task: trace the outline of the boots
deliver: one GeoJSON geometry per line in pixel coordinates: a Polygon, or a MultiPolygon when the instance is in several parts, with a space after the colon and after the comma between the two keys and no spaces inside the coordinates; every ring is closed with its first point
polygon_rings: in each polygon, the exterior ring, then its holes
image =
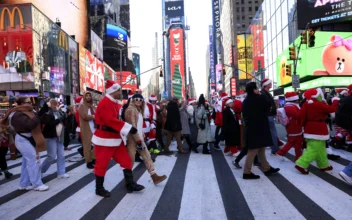
{"type": "Polygon", "coordinates": [[[155,172],[152,176],[151,174],[151,177],[153,181],[154,184],[156,185],[165,180],[167,177],[166,175],[160,176],[158,176],[155,172]]]}
{"type": "Polygon", "coordinates": [[[208,148],[208,143],[204,143],[206,144],[203,144],[203,148],[202,153],[205,154],[211,154],[208,148]]]}
{"type": "Polygon", "coordinates": [[[110,192],[105,189],[103,185],[104,181],[104,177],[101,177],[96,175],[96,195],[98,195],[104,197],[110,197],[110,192]]]}
{"type": "Polygon", "coordinates": [[[133,177],[132,170],[128,169],[123,169],[125,180],[125,185],[128,193],[132,193],[134,191],[140,191],[144,189],[145,187],[134,182],[133,177]]]}

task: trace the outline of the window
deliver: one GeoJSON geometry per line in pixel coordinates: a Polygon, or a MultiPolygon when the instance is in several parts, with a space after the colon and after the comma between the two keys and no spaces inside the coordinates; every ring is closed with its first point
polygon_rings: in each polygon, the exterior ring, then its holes
{"type": "Polygon", "coordinates": [[[241,20],[240,19],[240,16],[237,16],[237,21],[241,20]]]}
{"type": "Polygon", "coordinates": [[[244,0],[241,0],[241,4],[244,4],[244,0]]]}
{"type": "Polygon", "coordinates": [[[239,7],[237,7],[236,10],[236,12],[239,12],[239,7]]]}
{"type": "Polygon", "coordinates": [[[236,5],[239,5],[239,1],[236,1],[236,5]]]}
{"type": "Polygon", "coordinates": [[[242,24],[242,28],[245,28],[246,25],[244,24],[242,24]]]}
{"type": "Polygon", "coordinates": [[[248,10],[249,11],[251,12],[252,11],[252,7],[249,7],[248,10]]]}
{"type": "Polygon", "coordinates": [[[253,18],[252,14],[251,16],[250,14],[249,19],[252,20],[253,18]]]}
{"type": "Polygon", "coordinates": [[[242,20],[245,20],[245,16],[242,16],[242,20]]]}
{"type": "Polygon", "coordinates": [[[248,4],[251,4],[252,2],[253,1],[248,1],[248,4]]]}
{"type": "Polygon", "coordinates": [[[244,7],[241,7],[241,11],[244,12],[244,7]]]}
{"type": "Polygon", "coordinates": [[[256,1],[254,2],[258,4],[258,1],[256,1]]]}
{"type": "Polygon", "coordinates": [[[258,6],[255,6],[255,11],[258,11],[258,6]]]}

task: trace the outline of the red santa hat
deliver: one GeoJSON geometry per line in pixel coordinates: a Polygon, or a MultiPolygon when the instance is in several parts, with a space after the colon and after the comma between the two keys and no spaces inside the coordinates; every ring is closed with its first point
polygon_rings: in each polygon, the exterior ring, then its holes
{"type": "Polygon", "coordinates": [[[151,94],[149,98],[149,101],[157,101],[157,97],[153,94],[151,94]]]}
{"type": "Polygon", "coordinates": [[[75,101],[77,104],[81,102],[83,97],[81,96],[79,96],[75,98],[75,101]]]}
{"type": "Polygon", "coordinates": [[[194,98],[189,98],[188,101],[189,106],[190,105],[196,102],[196,99],[194,98]]]}
{"type": "Polygon", "coordinates": [[[222,94],[221,92],[220,98],[223,98],[221,99],[226,98],[228,97],[228,94],[224,92],[222,94]]]}
{"type": "Polygon", "coordinates": [[[206,101],[204,102],[209,104],[209,101],[208,100],[204,100],[206,101]]]}
{"type": "Polygon", "coordinates": [[[336,92],[340,94],[341,95],[347,94],[348,93],[347,89],[336,89],[336,92]]]}
{"type": "Polygon", "coordinates": [[[241,95],[245,94],[244,90],[240,90],[237,94],[237,95],[241,95]]]}
{"type": "Polygon", "coordinates": [[[132,98],[132,97],[134,94],[132,90],[130,90],[128,97],[128,98],[132,98]]]}
{"type": "Polygon", "coordinates": [[[270,84],[272,84],[272,80],[271,80],[267,78],[266,78],[262,80],[261,85],[262,88],[270,84]]]}
{"type": "Polygon", "coordinates": [[[232,99],[228,99],[226,102],[226,106],[227,105],[234,102],[233,101],[232,99]]]}
{"type": "Polygon", "coordinates": [[[321,96],[324,101],[324,95],[321,89],[320,88],[314,89],[315,88],[311,89],[310,89],[304,92],[303,97],[307,100],[309,104],[312,104],[314,99],[315,99],[319,96],[321,96]]]}
{"type": "Polygon", "coordinates": [[[295,101],[299,99],[298,95],[294,92],[287,92],[285,96],[285,100],[288,101],[295,101]]]}
{"type": "Polygon", "coordinates": [[[348,86],[347,89],[349,94],[351,94],[352,92],[352,84],[348,86]]]}
{"type": "Polygon", "coordinates": [[[106,94],[111,94],[119,90],[121,87],[120,85],[111,80],[107,80],[106,83],[106,94]]]}

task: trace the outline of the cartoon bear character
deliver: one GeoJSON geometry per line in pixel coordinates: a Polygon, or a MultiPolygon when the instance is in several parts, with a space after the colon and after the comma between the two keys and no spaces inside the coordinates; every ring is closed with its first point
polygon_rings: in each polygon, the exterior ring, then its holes
{"type": "Polygon", "coordinates": [[[322,53],[322,62],[326,70],[318,70],[314,71],[314,75],[352,75],[352,39],[348,39],[346,40],[341,37],[342,36],[334,35],[331,38],[329,43],[327,44],[322,53]]]}
{"type": "Polygon", "coordinates": [[[280,62],[280,66],[279,70],[281,85],[283,85],[291,82],[292,80],[291,76],[286,73],[286,66],[288,63],[287,58],[286,56],[282,56],[280,62]]]}

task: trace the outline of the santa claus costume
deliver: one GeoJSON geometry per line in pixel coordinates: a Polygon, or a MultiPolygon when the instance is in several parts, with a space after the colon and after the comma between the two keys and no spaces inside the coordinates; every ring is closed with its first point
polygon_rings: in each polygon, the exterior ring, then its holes
{"type": "Polygon", "coordinates": [[[336,112],[337,107],[336,103],[330,106],[325,102],[323,91],[319,88],[317,89],[308,89],[304,94],[305,99],[306,97],[306,102],[303,104],[299,113],[299,119],[304,127],[304,138],[306,139],[307,147],[303,154],[296,162],[295,168],[303,174],[308,174],[309,172],[307,169],[311,163],[314,159],[321,171],[328,171],[334,169],[329,164],[326,151],[326,141],[330,138],[328,127],[325,122],[326,118],[327,118],[329,113],[336,112]]]}
{"type": "Polygon", "coordinates": [[[144,189],[144,187],[135,183],[133,179],[132,168],[132,161],[126,148],[126,138],[129,133],[133,135],[137,134],[137,129],[131,125],[119,119],[119,113],[123,103],[115,98],[121,94],[121,86],[110,80],[108,80],[106,84],[106,96],[100,101],[95,114],[96,129],[92,138],[92,142],[95,146],[94,149],[96,157],[96,163],[94,168],[94,172],[96,176],[96,194],[103,197],[109,197],[110,193],[103,187],[104,179],[108,166],[108,165],[112,158],[123,168],[124,175],[127,192],[131,193],[134,191],[140,191],[144,189]]]}
{"type": "MultiPolygon", "coordinates": [[[[148,139],[148,148],[150,151],[150,153],[159,154],[160,150],[156,147],[156,137],[157,132],[156,132],[158,112],[160,108],[156,103],[157,101],[157,97],[153,94],[151,94],[149,98],[149,102],[146,102],[146,105],[144,111],[144,118],[145,118],[144,122],[144,126],[147,127],[147,126],[149,127],[144,129],[148,132],[146,132],[146,136],[148,139]],[[153,134],[148,134],[151,133],[153,134]]],[[[157,139],[160,140],[160,138],[157,139]]]]}
{"type": "Polygon", "coordinates": [[[215,142],[213,146],[214,149],[219,150],[220,150],[219,146],[219,142],[220,142],[222,138],[221,129],[223,122],[222,113],[226,105],[225,103],[229,98],[227,93],[223,92],[222,94],[221,92],[220,98],[214,105],[215,115],[216,113],[215,120],[216,129],[215,134],[215,142]]]}
{"type": "Polygon", "coordinates": [[[287,92],[285,96],[285,99],[287,103],[285,104],[284,109],[286,113],[286,115],[289,119],[289,121],[285,128],[287,133],[288,140],[284,147],[282,149],[278,150],[277,155],[282,156],[282,157],[286,155],[289,150],[293,147],[294,147],[295,151],[295,161],[302,155],[302,151],[303,143],[304,142],[302,124],[300,123],[299,116],[300,107],[298,103],[299,99],[298,95],[294,92],[287,92]]]}

